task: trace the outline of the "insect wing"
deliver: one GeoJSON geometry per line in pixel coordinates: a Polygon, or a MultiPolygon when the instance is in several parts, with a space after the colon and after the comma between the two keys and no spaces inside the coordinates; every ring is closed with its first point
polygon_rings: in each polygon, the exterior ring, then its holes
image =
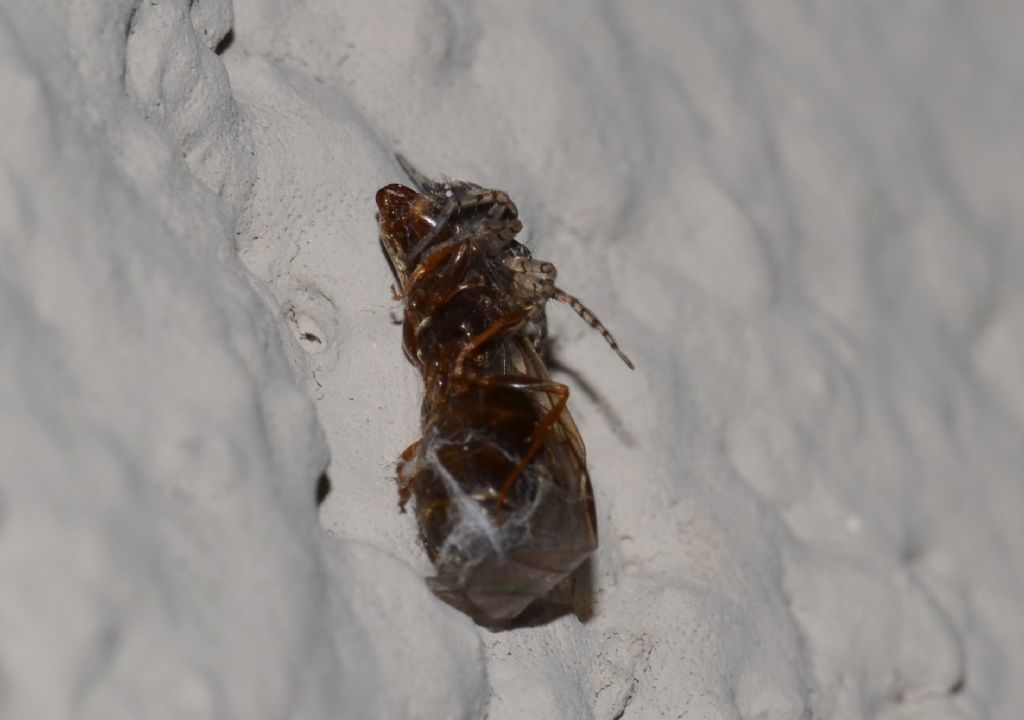
{"type": "MultiPolygon", "coordinates": [[[[556,423],[553,427],[548,442],[549,446],[555,445],[569,449],[568,456],[559,473],[569,477],[581,477],[580,490],[581,495],[590,496],[589,477],[586,468],[586,456],[584,442],[567,407],[560,414],[556,423]]],[[[539,379],[551,379],[544,363],[530,341],[525,336],[518,336],[508,340],[506,344],[507,361],[512,373],[524,375],[539,379]]],[[[546,412],[552,405],[551,395],[539,394],[539,401],[546,412]]]]}
{"type": "MultiPolygon", "coordinates": [[[[574,421],[567,407],[560,412],[556,421],[549,431],[544,450],[559,502],[547,504],[554,513],[561,516],[547,519],[537,514],[534,531],[538,534],[551,533],[549,560],[554,563],[559,561],[556,555],[563,555],[567,574],[597,547],[597,521],[592,489],[586,465],[585,446],[574,421]]],[[[525,375],[538,379],[550,379],[545,365],[528,338],[520,335],[508,339],[505,344],[508,365],[512,373],[525,375]]],[[[553,398],[547,393],[535,393],[541,412],[546,413],[553,405],[553,398]]]]}

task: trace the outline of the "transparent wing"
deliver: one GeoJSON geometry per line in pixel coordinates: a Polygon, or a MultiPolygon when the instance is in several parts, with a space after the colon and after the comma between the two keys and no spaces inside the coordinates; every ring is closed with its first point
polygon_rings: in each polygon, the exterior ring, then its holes
{"type": "MultiPolygon", "coordinates": [[[[586,453],[583,441],[567,406],[560,414],[557,421],[550,431],[546,445],[557,473],[568,483],[571,492],[585,498],[592,506],[592,495],[589,476],[586,466],[586,453]]],[[[505,340],[506,361],[510,373],[525,375],[538,379],[551,380],[545,365],[528,338],[520,334],[505,340]]],[[[552,407],[552,397],[544,393],[536,393],[538,405],[544,413],[552,407]]]]}

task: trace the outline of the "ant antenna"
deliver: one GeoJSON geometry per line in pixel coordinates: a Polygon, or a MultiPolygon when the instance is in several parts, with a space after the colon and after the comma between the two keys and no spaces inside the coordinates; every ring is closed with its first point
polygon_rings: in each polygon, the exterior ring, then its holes
{"type": "Polygon", "coordinates": [[[395,158],[398,163],[410,180],[420,192],[428,192],[435,188],[437,184],[418,170],[400,153],[396,153],[395,158]]]}

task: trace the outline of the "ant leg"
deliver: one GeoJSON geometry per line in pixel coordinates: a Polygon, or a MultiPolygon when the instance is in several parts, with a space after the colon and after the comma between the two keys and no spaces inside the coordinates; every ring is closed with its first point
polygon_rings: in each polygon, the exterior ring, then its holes
{"type": "Polygon", "coordinates": [[[433,304],[437,306],[442,306],[448,303],[459,293],[469,289],[482,287],[486,285],[486,280],[480,276],[473,276],[463,280],[466,274],[466,267],[472,258],[467,244],[462,244],[455,256],[448,264],[443,273],[437,276],[434,289],[436,299],[433,304]]]}
{"type": "Polygon", "coordinates": [[[415,473],[408,477],[406,470],[409,463],[411,463],[419,448],[419,441],[416,441],[406,448],[401,454],[398,469],[398,474],[397,478],[399,493],[399,506],[403,513],[412,493],[412,486],[415,480],[415,473]]]}
{"type": "MultiPolygon", "coordinates": [[[[435,308],[441,308],[454,299],[458,294],[467,290],[485,285],[486,281],[481,277],[472,277],[462,282],[458,281],[465,273],[465,267],[471,256],[467,251],[467,245],[463,244],[446,266],[434,279],[433,294],[429,303],[435,308]]],[[[421,331],[431,323],[432,312],[424,315],[413,331],[418,344],[421,331]]]]}
{"type": "Polygon", "coordinates": [[[458,294],[467,290],[483,287],[487,284],[483,277],[473,277],[457,286],[450,292],[442,298],[438,304],[441,305],[448,303],[458,294]]]}
{"type": "Polygon", "coordinates": [[[531,308],[523,308],[498,319],[482,332],[470,339],[460,351],[455,362],[453,375],[457,377],[462,375],[465,361],[469,355],[477,350],[484,344],[501,333],[522,324],[529,316],[532,310],[531,308]]]}
{"type": "Polygon", "coordinates": [[[631,369],[635,369],[634,364],[620,348],[610,331],[602,324],[598,318],[575,297],[552,285],[552,293],[551,298],[569,305],[585,322],[599,332],[627,366],[631,369]]]}
{"type": "Polygon", "coordinates": [[[515,388],[540,392],[557,398],[548,411],[538,424],[526,453],[509,474],[502,486],[496,504],[497,509],[501,508],[518,479],[543,446],[550,431],[566,407],[569,394],[569,386],[550,380],[545,380],[522,375],[501,375],[497,376],[482,376],[475,378],[480,384],[515,388]]]}
{"type": "Polygon", "coordinates": [[[424,277],[432,272],[453,252],[458,248],[465,246],[463,238],[457,238],[443,242],[433,249],[427,257],[417,265],[415,270],[409,277],[400,293],[396,293],[392,290],[393,297],[396,301],[406,298],[414,286],[424,277]]]}

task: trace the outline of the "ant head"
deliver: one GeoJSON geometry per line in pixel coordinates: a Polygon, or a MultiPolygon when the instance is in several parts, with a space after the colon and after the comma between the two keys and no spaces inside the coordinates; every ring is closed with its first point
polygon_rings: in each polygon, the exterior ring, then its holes
{"type": "Polygon", "coordinates": [[[453,203],[442,195],[422,193],[400,184],[390,184],[380,189],[376,196],[381,243],[391,263],[399,282],[404,285],[410,273],[424,250],[448,239],[453,231],[446,223],[454,207],[453,203]]]}

